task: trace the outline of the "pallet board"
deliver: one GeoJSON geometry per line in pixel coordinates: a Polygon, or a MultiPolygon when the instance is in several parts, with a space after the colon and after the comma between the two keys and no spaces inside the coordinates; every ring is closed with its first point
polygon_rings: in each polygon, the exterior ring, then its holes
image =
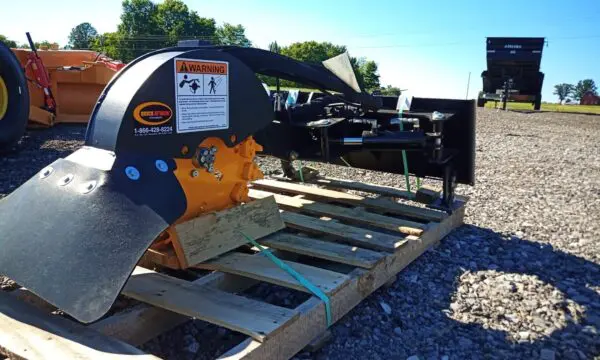
{"type": "Polygon", "coordinates": [[[277,205],[273,197],[266,197],[237,207],[205,215],[175,226],[180,246],[176,246],[175,251],[179,250],[185,262],[184,267],[188,267],[202,262],[247,243],[247,239],[239,232],[243,229],[244,234],[256,239],[266,236],[285,227],[277,213],[277,205]]]}
{"type": "MultiPolygon", "coordinates": [[[[279,211],[286,228],[257,240],[329,296],[333,322],[337,321],[378,288],[395,277],[397,273],[462,223],[466,198],[459,198],[458,208],[450,215],[437,210],[411,205],[416,200],[413,194],[394,188],[330,178],[315,178],[312,185],[268,179],[254,182],[249,195],[259,203],[268,199],[280,209],[271,208],[271,213],[279,211]],[[344,189],[362,191],[373,196],[360,196],[344,192],[344,189]],[[392,198],[401,198],[403,202],[396,202],[392,198]],[[379,195],[390,198],[375,198],[379,195]]],[[[324,302],[313,296],[295,308],[286,308],[243,296],[242,292],[256,284],[264,282],[304,292],[309,292],[291,276],[262,254],[247,247],[235,249],[246,242],[238,238],[232,239],[227,226],[221,226],[222,232],[211,240],[211,246],[199,245],[190,238],[186,243],[188,250],[204,246],[206,258],[196,267],[213,272],[192,282],[137,266],[121,294],[142,302],[113,314],[85,327],[70,320],[34,308],[36,315],[59,321],[65,329],[85,329],[102,345],[86,343],[86,338],[77,338],[67,332],[52,331],[53,342],[71,345],[51,349],[58,354],[55,358],[74,358],[83,354],[93,358],[103,358],[102,346],[112,349],[107,356],[122,358],[142,352],[127,343],[137,346],[193,318],[214,324],[247,335],[246,339],[222,355],[225,359],[288,359],[327,330],[324,302]]],[[[0,348],[26,358],[41,351],[48,351],[48,343],[22,340],[23,330],[5,318],[32,306],[16,299],[32,296],[25,289],[5,302],[0,297],[0,348]]],[[[264,229],[256,228],[257,234],[248,234],[258,238],[277,230],[277,220],[272,217],[264,229]]],[[[165,261],[167,255],[155,251],[145,255],[144,263],[165,261]]],[[[45,321],[35,323],[35,331],[49,331],[45,321]]],[[[419,197],[420,201],[426,202],[434,198],[433,192],[431,197],[419,197]]],[[[211,224],[218,224],[216,213],[211,224]]],[[[257,204],[249,203],[247,209],[257,204]]],[[[266,212],[261,218],[269,218],[266,212]]]]}

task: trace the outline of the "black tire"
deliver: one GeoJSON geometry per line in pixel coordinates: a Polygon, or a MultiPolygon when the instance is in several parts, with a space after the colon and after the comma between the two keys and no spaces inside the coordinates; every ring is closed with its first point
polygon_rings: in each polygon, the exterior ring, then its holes
{"type": "Polygon", "coordinates": [[[20,64],[13,52],[4,43],[0,42],[0,74],[6,86],[8,94],[8,102],[6,111],[4,115],[0,120],[0,152],[10,151],[23,135],[26,128],[29,116],[29,96],[27,84],[25,76],[20,64]]]}
{"type": "Polygon", "coordinates": [[[477,107],[484,107],[486,102],[487,101],[483,98],[478,98],[477,101],[477,107]]]}
{"type": "Polygon", "coordinates": [[[534,106],[534,110],[539,111],[541,108],[541,94],[538,94],[535,99],[534,106]]]}

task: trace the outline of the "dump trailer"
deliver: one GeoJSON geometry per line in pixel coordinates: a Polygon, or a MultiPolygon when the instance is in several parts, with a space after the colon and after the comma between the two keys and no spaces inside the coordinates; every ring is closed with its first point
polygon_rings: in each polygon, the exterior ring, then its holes
{"type": "Polygon", "coordinates": [[[479,93],[477,106],[483,107],[487,101],[502,101],[506,109],[506,101],[523,102],[531,102],[535,110],[539,110],[541,103],[541,95],[544,73],[540,72],[540,67],[545,38],[524,38],[488,37],[486,41],[487,59],[487,70],[482,72],[483,90],[479,93]]]}
{"type": "Polygon", "coordinates": [[[451,213],[460,201],[453,199],[456,183],[473,185],[475,162],[475,101],[414,98],[410,110],[402,113],[384,108],[381,101],[353,86],[351,67],[330,67],[302,62],[266,50],[228,46],[194,46],[188,41],[182,46],[163,49],[146,54],[131,62],[110,81],[100,96],[90,118],[83,147],[66,157],[47,165],[28,181],[0,201],[0,273],[4,274],[81,322],[94,322],[108,311],[143,254],[152,247],[173,247],[175,255],[179,242],[175,225],[211,213],[249,202],[248,185],[264,176],[253,160],[258,153],[286,160],[303,159],[402,174],[404,170],[401,152],[407,151],[411,174],[443,181],[443,194],[434,206],[451,213]],[[308,102],[284,106],[280,97],[270,97],[256,74],[283,78],[320,90],[327,95],[308,102]],[[400,130],[401,121],[407,124],[400,130]]]}
{"type": "Polygon", "coordinates": [[[0,41],[0,151],[11,148],[21,137],[27,125],[41,127],[49,127],[59,123],[87,123],[96,102],[101,92],[114,75],[125,65],[119,61],[113,60],[94,51],[78,50],[36,49],[28,33],[31,49],[10,49],[0,41]]]}

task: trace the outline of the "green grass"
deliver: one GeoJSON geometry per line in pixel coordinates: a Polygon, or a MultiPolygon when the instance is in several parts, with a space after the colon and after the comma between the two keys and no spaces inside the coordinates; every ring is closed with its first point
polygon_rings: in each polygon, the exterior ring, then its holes
{"type": "MultiPolygon", "coordinates": [[[[563,105],[547,103],[541,103],[541,111],[562,112],[568,112],[589,113],[600,114],[600,106],[594,105],[563,105]]],[[[509,102],[506,107],[511,110],[533,110],[533,105],[529,103],[525,103],[509,102]]],[[[494,108],[494,102],[493,101],[489,102],[486,102],[485,107],[488,108],[494,108]]],[[[498,108],[501,108],[502,104],[501,102],[498,102],[498,108]]]]}

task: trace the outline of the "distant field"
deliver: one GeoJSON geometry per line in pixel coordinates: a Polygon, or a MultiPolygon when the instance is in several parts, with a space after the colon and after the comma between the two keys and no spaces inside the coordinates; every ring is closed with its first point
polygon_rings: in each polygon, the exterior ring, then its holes
{"type": "MultiPolygon", "coordinates": [[[[307,88],[303,88],[285,87],[283,86],[279,88],[284,91],[287,90],[298,90],[304,92],[321,92],[320,90],[316,89],[307,88]]],[[[276,89],[276,86],[268,86],[269,89],[273,91],[277,90],[276,89]]]]}
{"type": "MultiPolygon", "coordinates": [[[[600,106],[590,105],[564,105],[544,103],[540,105],[542,111],[562,112],[570,112],[589,113],[600,114],[600,106]]],[[[509,102],[506,107],[511,110],[533,110],[533,105],[526,103],[521,103],[509,102]]],[[[487,108],[494,108],[494,102],[487,102],[485,106],[487,108]]],[[[498,102],[498,109],[502,106],[501,102],[498,102]]]]}

